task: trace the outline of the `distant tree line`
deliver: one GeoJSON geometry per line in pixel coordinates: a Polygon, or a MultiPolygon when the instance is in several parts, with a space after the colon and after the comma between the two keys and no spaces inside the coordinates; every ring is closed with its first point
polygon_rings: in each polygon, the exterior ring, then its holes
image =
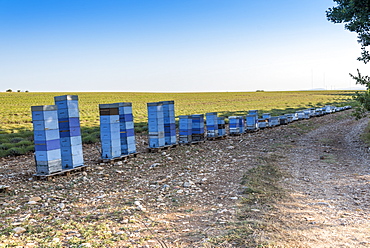
{"type": "MultiPolygon", "coordinates": [[[[14,91],[12,89],[8,89],[7,88],[6,92],[10,93],[14,91]]],[[[22,91],[18,89],[16,92],[22,92],[22,91]]],[[[26,93],[30,91],[26,90],[23,92],[27,92],[26,93]]]]}

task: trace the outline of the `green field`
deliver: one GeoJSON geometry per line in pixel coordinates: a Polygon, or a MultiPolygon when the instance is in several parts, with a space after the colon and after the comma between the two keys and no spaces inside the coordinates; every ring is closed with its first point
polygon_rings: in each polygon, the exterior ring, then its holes
{"type": "Polygon", "coordinates": [[[168,100],[175,100],[175,115],[200,114],[210,112],[218,112],[220,116],[245,115],[249,109],[257,109],[263,112],[269,112],[275,115],[292,112],[304,108],[328,105],[328,104],[339,105],[349,104],[355,91],[288,91],[284,92],[232,92],[210,93],[138,93],[116,92],[70,92],[66,93],[60,92],[36,93],[26,92],[0,93],[1,108],[0,113],[0,157],[11,155],[18,155],[33,151],[32,140],[31,106],[54,104],[54,96],[66,95],[67,94],[79,96],[79,101],[81,124],[83,132],[82,134],[84,142],[91,143],[98,141],[99,135],[99,116],[98,105],[102,103],[132,102],[135,121],[135,130],[138,132],[146,130],[147,111],[145,103],[168,100]]]}

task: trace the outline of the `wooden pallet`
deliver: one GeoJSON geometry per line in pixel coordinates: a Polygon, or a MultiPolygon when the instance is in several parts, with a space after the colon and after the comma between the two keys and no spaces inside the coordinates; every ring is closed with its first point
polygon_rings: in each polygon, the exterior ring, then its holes
{"type": "Polygon", "coordinates": [[[231,133],[228,135],[233,136],[240,136],[244,133],[231,133]]]}
{"type": "Polygon", "coordinates": [[[5,193],[9,191],[10,190],[10,186],[4,185],[0,185],[0,193],[5,193]]]}
{"type": "Polygon", "coordinates": [[[186,143],[179,143],[179,145],[186,145],[191,146],[189,145],[194,145],[202,143],[205,143],[206,140],[202,140],[198,141],[194,141],[186,143]]]}
{"type": "Polygon", "coordinates": [[[123,155],[121,156],[116,158],[108,159],[104,159],[100,158],[99,163],[110,163],[118,161],[123,161],[128,159],[129,158],[134,157],[138,157],[136,156],[140,153],[131,153],[133,154],[123,155]]]}
{"type": "Polygon", "coordinates": [[[224,136],[211,137],[207,137],[207,140],[217,140],[226,139],[227,137],[227,135],[222,135],[224,136]]]}
{"type": "Polygon", "coordinates": [[[172,144],[174,145],[169,145],[161,147],[155,148],[151,148],[149,147],[145,150],[150,153],[159,152],[165,150],[169,150],[169,149],[177,147],[177,144],[172,144]]]}
{"type": "Polygon", "coordinates": [[[54,178],[55,177],[60,176],[64,176],[64,175],[68,177],[69,176],[72,174],[79,172],[84,171],[86,170],[88,166],[86,165],[82,166],[80,166],[75,168],[66,170],[61,170],[63,171],[53,173],[48,175],[36,174],[33,175],[34,179],[39,180],[46,180],[48,181],[54,178]]]}

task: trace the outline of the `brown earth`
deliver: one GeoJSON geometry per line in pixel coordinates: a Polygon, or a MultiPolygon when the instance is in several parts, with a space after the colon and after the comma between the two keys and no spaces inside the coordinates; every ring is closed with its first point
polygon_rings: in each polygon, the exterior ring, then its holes
{"type": "Polygon", "coordinates": [[[84,146],[84,154],[88,171],[68,176],[55,177],[52,181],[38,181],[31,179],[35,169],[32,155],[0,160],[0,185],[11,185],[10,192],[0,196],[0,247],[14,246],[23,247],[370,247],[369,192],[370,171],[369,166],[369,151],[359,138],[369,120],[355,121],[350,115],[350,110],[240,136],[232,136],[222,140],[209,141],[191,146],[181,146],[157,153],[144,153],[146,137],[138,136],[138,148],[141,154],[124,162],[117,162],[110,164],[98,164],[99,152],[96,146],[84,146]],[[277,167],[282,179],[275,187],[273,180],[269,183],[276,188],[275,193],[266,198],[268,185],[258,193],[250,191],[245,182],[252,171],[262,165],[277,167]],[[14,234],[14,227],[24,227],[23,231],[14,234]]]}

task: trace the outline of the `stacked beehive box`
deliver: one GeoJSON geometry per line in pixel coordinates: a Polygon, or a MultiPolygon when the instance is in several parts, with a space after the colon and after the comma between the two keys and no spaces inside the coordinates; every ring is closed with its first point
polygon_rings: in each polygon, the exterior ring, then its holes
{"type": "Polygon", "coordinates": [[[163,106],[164,126],[165,141],[165,145],[173,145],[177,143],[176,132],[175,114],[174,107],[174,101],[162,101],[163,106]]]}
{"type": "Polygon", "coordinates": [[[212,112],[210,113],[206,113],[206,119],[207,137],[213,138],[211,137],[218,137],[218,125],[217,116],[217,112],[212,112]]]}
{"type": "Polygon", "coordinates": [[[261,118],[259,118],[258,121],[258,128],[261,129],[266,128],[268,127],[268,123],[267,119],[261,118]]]}
{"type": "Polygon", "coordinates": [[[269,113],[263,113],[262,115],[262,119],[266,119],[267,121],[268,123],[270,118],[271,118],[271,114],[269,113]]]}
{"type": "Polygon", "coordinates": [[[249,110],[248,113],[248,115],[255,115],[257,118],[258,120],[258,110],[249,110]]]}
{"type": "Polygon", "coordinates": [[[165,144],[164,118],[163,111],[163,103],[159,102],[156,102],[152,103],[147,103],[148,113],[148,122],[149,142],[149,146],[150,148],[154,148],[163,147],[165,144]]]}
{"type": "Polygon", "coordinates": [[[118,103],[119,112],[120,134],[121,151],[121,155],[126,155],[136,153],[136,144],[134,127],[134,123],[132,111],[132,103],[126,102],[120,102],[122,103],[118,103]]]}
{"type": "Polygon", "coordinates": [[[62,164],[60,144],[60,138],[58,121],[57,106],[55,105],[47,105],[43,106],[31,106],[32,113],[32,117],[34,132],[35,153],[36,169],[37,174],[46,175],[63,170],[62,169],[62,164]]]}
{"type": "Polygon", "coordinates": [[[249,113],[246,117],[246,130],[249,131],[256,131],[258,128],[257,119],[259,118],[255,115],[250,115],[249,113]]]}
{"type": "Polygon", "coordinates": [[[309,119],[311,116],[311,111],[312,110],[308,109],[303,111],[304,115],[304,119],[309,119]]]}
{"type": "Polygon", "coordinates": [[[240,134],[240,129],[239,124],[240,126],[239,117],[237,116],[230,116],[228,117],[229,121],[229,131],[230,135],[235,135],[240,134]]]}
{"type": "Polygon", "coordinates": [[[246,119],[241,116],[238,116],[239,124],[239,132],[242,133],[240,134],[245,133],[246,124],[245,120],[246,119]]]}
{"type": "Polygon", "coordinates": [[[203,141],[204,139],[204,115],[202,114],[196,114],[191,116],[192,120],[192,134],[191,132],[192,137],[192,141],[203,141]]]}
{"type": "Polygon", "coordinates": [[[287,123],[290,123],[294,121],[293,118],[293,114],[285,114],[284,117],[285,115],[287,119],[287,123]]]}
{"type": "Polygon", "coordinates": [[[84,165],[80,124],[78,102],[78,95],[64,95],[54,97],[55,104],[58,106],[58,117],[60,136],[62,167],[64,169],[71,169],[80,166],[84,165]]]}
{"type": "Polygon", "coordinates": [[[280,117],[278,116],[273,116],[269,118],[269,126],[272,127],[280,125],[280,117]]]}
{"type": "Polygon", "coordinates": [[[115,103],[113,104],[99,104],[100,120],[100,127],[101,151],[101,155],[102,159],[111,159],[116,158],[121,156],[121,149],[120,126],[119,104],[115,103]]]}
{"type": "Polygon", "coordinates": [[[288,117],[285,115],[283,115],[279,117],[280,125],[287,125],[289,122],[288,117]]]}
{"type": "Polygon", "coordinates": [[[224,136],[226,135],[225,122],[225,117],[219,117],[217,118],[218,124],[218,135],[220,136],[224,136]]]}
{"type": "Polygon", "coordinates": [[[298,117],[298,120],[304,119],[305,117],[305,113],[302,111],[297,111],[296,113],[298,117]]]}
{"type": "Polygon", "coordinates": [[[179,117],[179,143],[185,144],[186,143],[191,143],[192,141],[192,116],[186,115],[182,115],[180,116],[179,117]]]}

